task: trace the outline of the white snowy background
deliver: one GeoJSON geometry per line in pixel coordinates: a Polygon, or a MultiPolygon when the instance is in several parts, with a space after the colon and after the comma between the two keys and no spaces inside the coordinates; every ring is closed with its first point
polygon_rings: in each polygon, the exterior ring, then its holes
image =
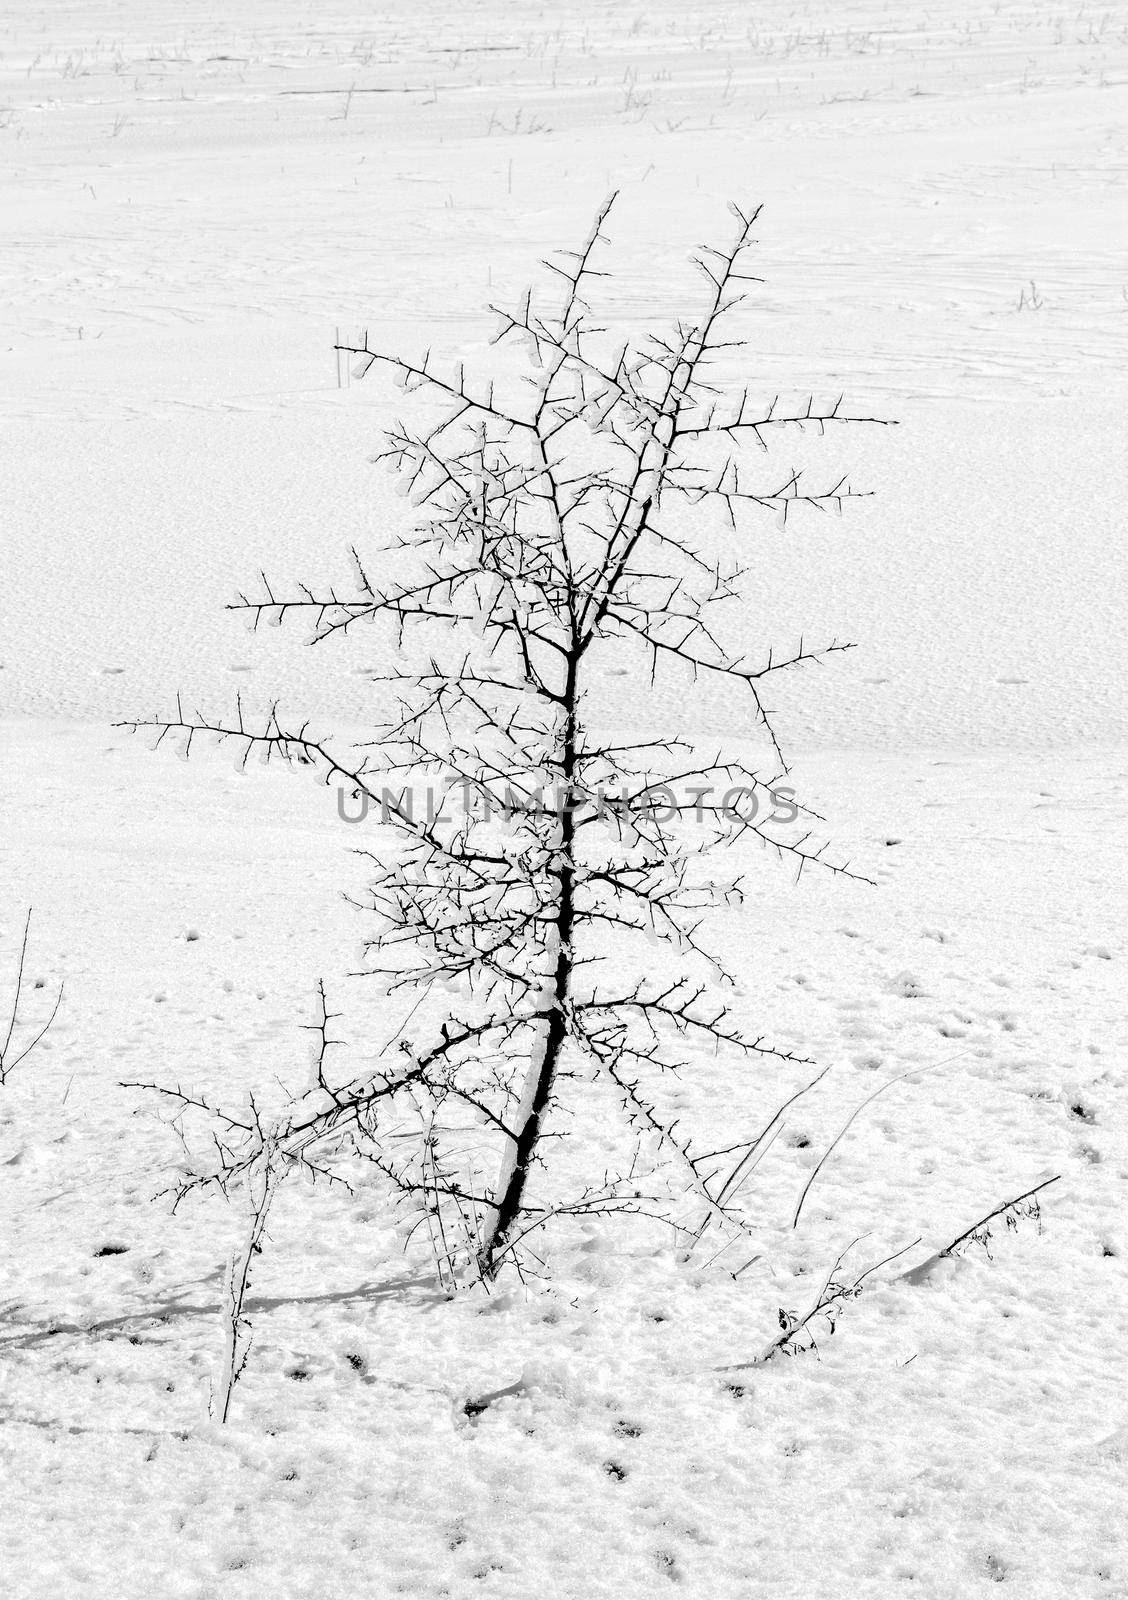
{"type": "MultiPolygon", "coordinates": [[[[1128,954],[1128,449],[1128,5],[762,0],[756,4],[301,4],[12,3],[0,18],[1,961],[7,979],[32,904],[32,1016],[64,980],[65,1002],[41,1053],[0,1091],[0,1588],[5,1596],[286,1596],[814,1596],[1128,1596],[1124,1540],[1128,954]],[[485,356],[493,301],[519,296],[543,256],[579,241],[608,190],[619,188],[607,314],[626,330],[692,306],[691,247],[726,234],[725,200],[764,204],[745,365],[762,393],[846,395],[901,426],[828,439],[825,459],[877,493],[845,515],[766,528],[754,551],[756,621],[768,639],[845,635],[861,647],[777,697],[798,785],[877,889],[756,865],[757,896],[717,925],[759,1028],[833,1071],[796,1111],[748,1197],[768,1258],[734,1281],[721,1264],[693,1271],[629,1223],[562,1241],[548,1286],[444,1300],[371,1193],[286,1192],[254,1285],[255,1346],[226,1431],[206,1421],[225,1261],[241,1219],[227,1207],[154,1204],[176,1146],[120,1080],[180,1081],[232,1101],[250,1086],[304,1082],[315,977],[346,990],[362,928],[339,894],[361,878],[331,792],[205,755],[183,767],[111,727],[184,698],[213,710],[274,700],[327,726],[360,727],[379,698],[380,648],[309,652],[284,630],[250,638],[222,608],[262,568],[280,579],[343,577],[346,551],[400,526],[404,509],[369,459],[386,416],[373,386],[338,387],[333,334],[364,329],[399,349],[485,356]],[[1043,1215],[912,1286],[887,1273],[812,1354],[727,1378],[712,1369],[749,1360],[851,1239],[860,1266],[918,1237],[920,1260],[999,1202],[1053,1171],[1043,1215]],[[789,1217],[811,1166],[857,1103],[888,1076],[926,1065],[859,1118],[820,1176],[796,1233],[789,1217]],[[466,1399],[513,1385],[517,1392],[468,1421],[466,1399]]],[[[688,1114],[756,1127],[800,1080],[707,1057],[681,1084],[688,1114]]],[[[610,678],[601,717],[631,727],[634,692],[610,678]]],[[[656,709],[683,731],[683,693],[671,677],[656,709]]],[[[706,732],[743,733],[723,706],[706,732]]],[[[349,1035],[364,1059],[364,1008],[349,1035]]]]}

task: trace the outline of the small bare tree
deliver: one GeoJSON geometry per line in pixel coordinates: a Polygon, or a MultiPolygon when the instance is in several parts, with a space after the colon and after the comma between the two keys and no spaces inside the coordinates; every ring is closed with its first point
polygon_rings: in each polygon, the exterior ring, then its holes
{"type": "MultiPolygon", "coordinates": [[[[816,485],[799,469],[752,474],[777,435],[882,421],[833,404],[762,402],[722,379],[744,347],[731,325],[746,292],[757,213],[736,210],[733,242],[695,257],[706,290],[700,311],[668,329],[621,342],[599,325],[591,307],[610,200],[581,250],[552,267],[560,293],[500,314],[499,343],[524,360],[519,373],[502,350],[492,379],[382,352],[365,338],[339,347],[359,376],[384,371],[412,396],[414,420],[393,425],[379,454],[426,520],[374,557],[353,549],[350,587],[280,589],[267,579],[234,605],[256,624],[300,621],[319,647],[380,623],[415,655],[389,675],[390,715],[366,743],[345,748],[270,709],[260,721],[177,712],[129,724],[191,747],[198,736],[311,768],[353,806],[376,808],[398,842],[392,856],[371,854],[369,969],[403,1005],[379,1072],[329,1081],[323,1032],[315,1086],[270,1133],[274,1161],[301,1163],[346,1144],[371,1159],[429,1227],[444,1272],[492,1278],[505,1260],[529,1261],[529,1236],[560,1215],[667,1211],[660,1171],[676,1168],[702,1219],[744,1228],[735,1200],[771,1130],[717,1140],[687,1138],[662,1104],[664,1079],[683,1065],[692,1042],[751,1059],[784,1055],[741,1026],[716,987],[732,980],[700,928],[713,906],[741,899],[743,874],[724,868],[723,846],[756,840],[778,857],[856,877],[807,832],[783,828],[805,813],[779,790],[787,768],[764,690],[773,678],[850,648],[842,642],[747,648],[739,605],[749,520],[767,514],[783,529],[797,511],[839,511],[860,495],[843,476],[816,485]],[[667,670],[690,686],[708,678],[746,697],[748,738],[760,733],[764,761],[702,749],[673,734],[624,742],[598,733],[598,700],[609,667],[636,671],[639,697],[667,670]],[[546,1140],[587,1084],[611,1091],[632,1131],[616,1171],[589,1174],[571,1194],[542,1181],[546,1140]]],[[[261,1158],[262,1138],[249,1129],[210,1176],[225,1183],[261,1158]]]]}

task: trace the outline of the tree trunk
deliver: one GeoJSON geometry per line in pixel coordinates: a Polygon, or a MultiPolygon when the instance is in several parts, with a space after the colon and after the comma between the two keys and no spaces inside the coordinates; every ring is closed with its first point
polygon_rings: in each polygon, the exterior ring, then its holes
{"type": "Polygon", "coordinates": [[[537,1042],[531,1052],[514,1121],[513,1137],[507,1141],[495,1193],[497,1208],[478,1256],[479,1268],[485,1278],[496,1276],[502,1252],[519,1217],[543,1118],[549,1104],[566,1031],[565,1008],[571,992],[575,873],[574,868],[575,821],[573,816],[571,786],[575,777],[576,755],[575,707],[578,653],[569,661],[564,698],[564,723],[560,751],[562,790],[560,797],[560,843],[556,913],[550,937],[556,964],[543,989],[546,1012],[538,1028],[537,1042]]]}

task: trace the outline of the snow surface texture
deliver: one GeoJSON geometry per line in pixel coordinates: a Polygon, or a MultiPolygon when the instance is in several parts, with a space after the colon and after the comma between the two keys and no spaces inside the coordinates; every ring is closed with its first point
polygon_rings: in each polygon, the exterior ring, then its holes
{"type": "MultiPolygon", "coordinates": [[[[0,39],[0,197],[10,281],[3,305],[2,880],[0,958],[10,958],[32,903],[34,1006],[66,979],[65,1005],[40,1055],[0,1090],[0,1590],[7,1596],[603,1596],[963,1596],[1128,1594],[1123,1534],[1125,1265],[1128,732],[1125,107],[1128,7],[812,5],[404,5],[382,15],[292,6],[128,5],[6,6],[0,39]],[[395,525],[403,509],[367,460],[382,418],[366,385],[337,388],[334,328],[475,358],[493,329],[485,303],[519,295],[544,254],[579,241],[608,189],[621,187],[610,311],[625,327],[690,305],[689,246],[724,234],[724,199],[766,203],[748,365],[763,390],[848,396],[902,421],[899,430],[829,439],[827,457],[879,494],[840,520],[802,520],[756,547],[756,598],[771,639],[847,635],[864,648],[776,697],[804,795],[881,881],[876,891],[761,867],[762,896],[719,930],[747,950],[747,1011],[775,1040],[834,1067],[796,1112],[749,1195],[771,1267],[688,1271],[630,1227],[561,1239],[550,1289],[443,1300],[370,1197],[285,1191],[254,1286],[252,1358],[223,1434],[200,1420],[219,1353],[221,1276],[240,1218],[219,1204],[168,1215],[149,1202],[176,1150],[119,1079],[177,1080],[231,1100],[249,1086],[303,1082],[313,979],[341,980],[361,930],[336,893],[358,874],[329,795],[278,775],[154,758],[106,725],[185,696],[221,710],[238,689],[337,724],[363,722],[384,654],[303,652],[286,633],[247,638],[221,607],[261,566],[282,578],[343,575],[345,549],[395,525]],[[1044,1215],[912,1285],[887,1278],[848,1309],[820,1353],[725,1377],[711,1369],[750,1359],[851,1239],[861,1266],[920,1236],[915,1262],[1046,1170],[1062,1173],[1044,1215]],[[859,1100],[896,1071],[932,1064],[861,1117],[819,1176],[796,1234],[789,1215],[814,1162],[859,1100]],[[466,1400],[511,1390],[473,1418],[466,1400]]],[[[687,1118],[708,1105],[754,1128],[798,1081],[707,1059],[684,1082],[687,1118]]],[[[633,707],[612,679],[604,715],[621,727],[633,707]]]]}

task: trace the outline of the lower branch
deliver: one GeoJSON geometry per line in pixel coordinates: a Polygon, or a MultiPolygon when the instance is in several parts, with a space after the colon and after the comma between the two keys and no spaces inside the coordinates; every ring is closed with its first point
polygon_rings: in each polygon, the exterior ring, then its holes
{"type": "Polygon", "coordinates": [[[250,1352],[250,1326],[244,1311],[245,1300],[249,1291],[255,1258],[261,1251],[266,1223],[277,1185],[278,1177],[267,1156],[247,1177],[247,1189],[250,1202],[250,1218],[245,1238],[233,1255],[229,1270],[227,1303],[224,1308],[224,1354],[212,1410],[221,1424],[226,1424],[234,1389],[245,1367],[250,1352]]]}
{"type": "Polygon", "coordinates": [[[14,994],[3,1040],[0,1044],[0,1087],[4,1084],[9,1074],[27,1058],[43,1039],[54,1021],[61,1003],[63,991],[61,985],[48,1018],[29,1039],[17,1039],[17,1030],[22,1022],[21,1009],[29,934],[32,914],[29,909],[25,922],[16,973],[14,994]]]}
{"type": "Polygon", "coordinates": [[[918,1266],[902,1274],[903,1280],[917,1287],[926,1280],[941,1260],[956,1256],[963,1245],[970,1243],[980,1243],[986,1249],[990,1236],[990,1223],[1003,1216],[1009,1229],[1015,1228],[1020,1217],[1039,1219],[1040,1210],[1036,1195],[1060,1179],[1060,1175],[1052,1175],[1044,1178],[1023,1193],[1000,1204],[959,1235],[946,1246],[929,1257],[918,1266]]]}

